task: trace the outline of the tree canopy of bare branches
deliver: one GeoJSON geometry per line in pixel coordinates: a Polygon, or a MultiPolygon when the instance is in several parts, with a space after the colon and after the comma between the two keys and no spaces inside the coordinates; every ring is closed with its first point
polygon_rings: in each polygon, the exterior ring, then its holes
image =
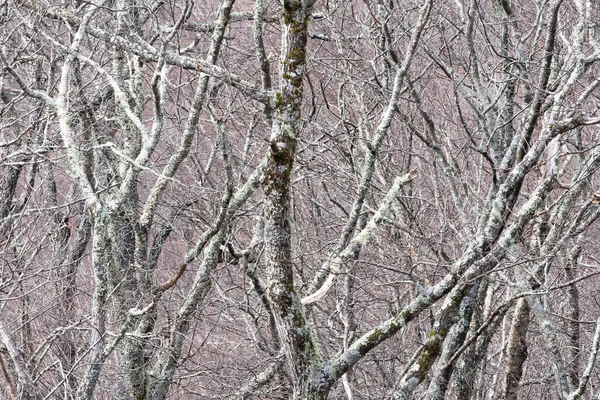
{"type": "Polygon", "coordinates": [[[350,1],[322,0],[169,0],[0,1],[0,397],[10,399],[351,399],[598,399],[600,328],[598,234],[600,167],[600,3],[592,0],[389,0],[350,1]]]}

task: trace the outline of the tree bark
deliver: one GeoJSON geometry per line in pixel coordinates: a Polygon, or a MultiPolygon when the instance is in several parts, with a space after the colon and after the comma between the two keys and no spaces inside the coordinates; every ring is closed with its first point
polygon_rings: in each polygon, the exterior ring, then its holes
{"type": "Polygon", "coordinates": [[[308,24],[313,1],[284,1],[284,9],[282,17],[282,38],[280,72],[281,79],[279,91],[275,93],[273,101],[274,116],[268,156],[262,187],[265,194],[264,219],[265,256],[268,282],[267,291],[281,342],[281,347],[287,361],[288,371],[292,381],[293,399],[317,399],[326,397],[327,392],[312,386],[319,381],[313,376],[321,360],[310,326],[307,322],[301,300],[294,285],[291,230],[289,217],[291,212],[291,179],[298,139],[301,133],[301,107],[304,85],[308,24]]]}
{"type": "Polygon", "coordinates": [[[506,363],[504,389],[503,397],[508,400],[517,400],[519,391],[519,384],[523,371],[523,365],[527,357],[527,347],[526,340],[530,317],[530,308],[527,299],[523,298],[518,301],[511,324],[506,351],[506,363]]]}

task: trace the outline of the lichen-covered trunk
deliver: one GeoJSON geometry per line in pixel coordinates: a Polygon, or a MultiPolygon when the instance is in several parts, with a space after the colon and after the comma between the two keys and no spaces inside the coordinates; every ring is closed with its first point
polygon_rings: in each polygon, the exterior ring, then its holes
{"type": "Polygon", "coordinates": [[[290,217],[291,207],[291,177],[300,129],[300,121],[307,37],[308,21],[312,5],[304,1],[285,1],[282,19],[283,31],[280,70],[281,77],[280,90],[274,95],[273,106],[275,111],[271,136],[269,153],[262,186],[266,197],[264,212],[265,223],[264,230],[268,285],[268,295],[274,314],[283,352],[286,357],[289,372],[292,382],[294,399],[325,398],[326,394],[315,388],[319,380],[313,376],[321,360],[309,325],[306,320],[301,300],[294,286],[290,217]]]}
{"type": "Polygon", "coordinates": [[[423,345],[417,358],[415,363],[408,370],[401,379],[397,389],[393,395],[393,398],[399,400],[406,400],[412,398],[415,388],[424,381],[438,357],[441,353],[446,339],[450,330],[456,322],[460,308],[461,303],[472,286],[461,285],[455,287],[446,298],[442,307],[438,313],[433,329],[429,332],[429,338],[423,345]]]}
{"type": "Polygon", "coordinates": [[[527,299],[521,298],[517,304],[511,324],[506,353],[507,358],[504,391],[503,399],[518,399],[519,384],[523,371],[523,365],[527,357],[526,337],[530,318],[530,308],[527,299]]]}
{"type": "Polygon", "coordinates": [[[108,228],[113,215],[102,208],[94,213],[92,234],[92,259],[94,286],[94,292],[92,300],[91,320],[90,348],[88,357],[89,363],[83,380],[80,385],[78,396],[81,399],[92,399],[102,366],[101,360],[104,349],[104,342],[106,330],[106,310],[109,285],[107,274],[112,257],[112,244],[110,240],[108,228]]]}
{"type": "MultiPolygon", "coordinates": [[[[581,337],[579,321],[581,316],[579,291],[576,284],[572,284],[567,288],[569,307],[570,305],[570,318],[568,322],[568,331],[570,355],[572,360],[569,366],[568,374],[569,382],[572,387],[578,387],[580,382],[579,378],[581,353],[582,352],[581,343],[581,337]]],[[[581,253],[581,245],[576,245],[571,253],[569,263],[565,269],[566,278],[570,281],[574,281],[575,277],[574,269],[577,267],[577,260],[581,253]]]]}
{"type": "MultiPolygon", "coordinates": [[[[453,375],[453,393],[456,400],[471,400],[476,384],[477,375],[482,372],[480,366],[494,333],[502,318],[496,318],[495,322],[491,324],[481,336],[477,339],[477,343],[470,346],[462,353],[461,358],[455,368],[453,375]]],[[[495,290],[494,285],[490,285],[488,281],[484,280],[481,284],[472,317],[466,340],[471,340],[477,333],[483,322],[489,315],[495,290]]]]}
{"type": "Polygon", "coordinates": [[[451,376],[454,370],[453,365],[449,363],[451,359],[463,343],[467,335],[475,306],[478,292],[480,287],[480,283],[476,283],[471,289],[468,295],[462,299],[458,315],[458,320],[451,328],[443,345],[441,354],[436,367],[433,372],[430,384],[427,393],[427,397],[432,400],[441,400],[445,399],[451,376]]]}

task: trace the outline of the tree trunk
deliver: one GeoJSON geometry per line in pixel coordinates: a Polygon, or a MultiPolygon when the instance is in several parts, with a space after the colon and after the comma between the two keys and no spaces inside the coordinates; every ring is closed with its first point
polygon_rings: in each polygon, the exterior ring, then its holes
{"type": "Polygon", "coordinates": [[[515,400],[518,398],[519,384],[523,371],[523,365],[527,357],[527,350],[526,339],[529,322],[530,307],[527,299],[522,298],[518,302],[514,314],[510,329],[506,352],[507,363],[506,364],[506,372],[503,397],[508,400],[515,400]]]}
{"type": "Polygon", "coordinates": [[[319,381],[311,378],[321,360],[310,326],[306,320],[303,307],[294,285],[290,218],[291,208],[291,178],[300,126],[301,105],[304,85],[306,48],[309,20],[312,1],[285,1],[282,22],[281,78],[280,89],[273,100],[275,113],[270,141],[270,148],[262,186],[266,197],[264,211],[265,258],[267,263],[268,293],[281,342],[281,346],[286,358],[292,382],[294,399],[316,399],[325,398],[327,394],[312,386],[319,381]]]}
{"type": "Polygon", "coordinates": [[[468,295],[464,297],[461,303],[458,316],[459,320],[452,327],[443,345],[442,351],[432,377],[427,394],[428,398],[434,400],[443,400],[446,396],[446,392],[454,369],[452,364],[447,365],[450,360],[463,343],[467,335],[474,309],[476,306],[476,299],[481,286],[478,282],[471,289],[468,295]]]}

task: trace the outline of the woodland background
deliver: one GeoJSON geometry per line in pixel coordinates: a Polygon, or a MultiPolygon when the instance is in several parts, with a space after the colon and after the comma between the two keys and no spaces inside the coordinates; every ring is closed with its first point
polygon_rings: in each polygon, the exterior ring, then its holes
{"type": "Polygon", "coordinates": [[[598,241],[600,142],[600,6],[596,0],[363,0],[83,1],[0,1],[0,398],[12,399],[385,399],[600,399],[600,376],[596,356],[600,342],[599,245],[598,241]]]}

